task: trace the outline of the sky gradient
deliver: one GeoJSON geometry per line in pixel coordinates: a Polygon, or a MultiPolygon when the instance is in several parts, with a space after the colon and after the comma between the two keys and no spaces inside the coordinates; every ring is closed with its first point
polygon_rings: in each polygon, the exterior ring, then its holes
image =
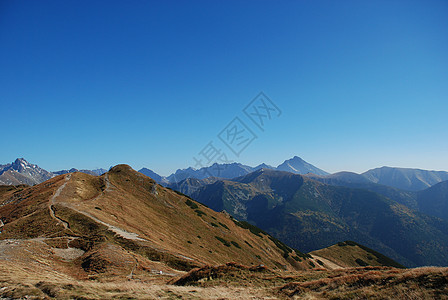
{"type": "Polygon", "coordinates": [[[137,169],[147,167],[163,175],[195,164],[193,158],[211,141],[231,159],[251,166],[264,162],[275,166],[295,155],[329,172],[345,170],[360,172],[383,165],[441,170],[448,170],[448,1],[106,1],[44,1],[0,1],[0,96],[2,131],[0,150],[0,165],[21,157],[52,171],[69,168],[90,169],[126,163],[137,169]],[[258,137],[237,157],[216,137],[235,117],[239,117],[258,137]],[[242,111],[261,90],[281,109],[281,115],[268,121],[263,131],[254,125],[242,111]]]}

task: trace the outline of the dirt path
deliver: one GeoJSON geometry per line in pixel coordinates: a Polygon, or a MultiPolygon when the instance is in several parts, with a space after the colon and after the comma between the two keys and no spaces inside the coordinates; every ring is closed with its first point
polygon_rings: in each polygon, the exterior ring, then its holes
{"type": "MultiPolygon", "coordinates": [[[[82,211],[67,203],[61,202],[57,202],[59,204],[76,211],[82,214],[107,227],[112,231],[118,235],[122,237],[127,239],[134,240],[147,241],[139,237],[138,234],[129,232],[100,220],[97,218],[86,212],[82,211]]],[[[59,218],[55,215],[53,206],[56,202],[56,198],[60,196],[61,193],[67,184],[71,177],[71,174],[67,174],[65,178],[65,183],[58,188],[55,193],[51,198],[49,202],[49,211],[52,218],[58,221],[58,223],[63,224],[64,228],[69,229],[69,223],[59,218]]],[[[106,187],[105,192],[112,190],[110,181],[107,173],[105,176],[106,187]]]]}
{"type": "MultiPolygon", "coordinates": [[[[73,210],[90,218],[96,222],[108,227],[108,229],[120,236],[126,239],[132,240],[147,241],[146,239],[140,238],[138,234],[129,232],[118,227],[107,223],[103,221],[84,211],[80,210],[73,205],[63,202],[58,202],[59,205],[62,205],[73,210]]],[[[52,217],[56,219],[62,223],[66,229],[69,229],[69,224],[55,216],[52,206],[54,204],[55,200],[60,194],[68,182],[70,178],[71,174],[68,174],[65,179],[67,181],[60,187],[58,189],[51,199],[49,206],[52,217]]],[[[104,178],[106,185],[106,190],[105,188],[104,193],[113,191],[113,185],[110,181],[107,172],[104,178]]],[[[102,196],[104,194],[100,194],[95,199],[102,196]]]]}
{"type": "Polygon", "coordinates": [[[105,179],[106,187],[105,191],[103,192],[108,192],[112,191],[111,185],[112,186],[113,186],[110,182],[109,177],[108,179],[108,175],[110,174],[106,173],[104,179],[105,179]]]}
{"type": "MultiPolygon", "coordinates": [[[[140,237],[137,233],[129,232],[123,229],[105,222],[101,220],[87,212],[81,210],[74,205],[64,202],[57,202],[56,200],[60,195],[63,190],[70,179],[72,174],[67,174],[65,180],[67,181],[59,187],[49,202],[49,208],[50,214],[54,219],[63,224],[66,229],[70,229],[69,224],[56,216],[53,209],[53,205],[56,203],[59,205],[61,205],[73,210],[91,219],[96,222],[105,226],[111,231],[123,238],[130,240],[142,241],[150,243],[153,248],[158,251],[163,252],[167,252],[167,250],[156,247],[153,242],[140,237]]],[[[105,191],[94,199],[101,197],[107,192],[113,192],[115,186],[111,183],[108,177],[107,172],[104,178],[106,186],[105,191]]],[[[171,253],[181,258],[194,261],[195,259],[179,254],[171,253]]],[[[134,270],[132,270],[129,276],[132,277],[134,270]]]]}
{"type": "Polygon", "coordinates": [[[67,174],[65,177],[65,183],[58,188],[55,193],[51,198],[48,205],[50,216],[58,222],[58,223],[63,225],[65,229],[70,229],[69,226],[69,224],[65,221],[59,218],[55,215],[53,206],[57,197],[59,197],[63,189],[64,189],[71,177],[71,174],[67,174]]]}
{"type": "Polygon", "coordinates": [[[112,231],[118,235],[126,239],[133,240],[147,241],[146,239],[140,238],[138,234],[130,232],[127,231],[113,225],[107,223],[97,218],[86,212],[80,210],[66,203],[59,203],[62,205],[66,206],[66,207],[71,209],[90,218],[96,222],[108,227],[108,229],[112,231]]]}

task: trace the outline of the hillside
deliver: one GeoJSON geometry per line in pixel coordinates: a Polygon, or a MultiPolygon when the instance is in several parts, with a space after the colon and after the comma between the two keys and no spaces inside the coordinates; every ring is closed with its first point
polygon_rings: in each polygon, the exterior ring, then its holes
{"type": "Polygon", "coordinates": [[[374,183],[369,181],[361,175],[355,173],[345,172],[341,172],[325,176],[317,176],[311,173],[305,176],[326,184],[368,190],[377,193],[406,206],[413,210],[416,210],[425,214],[448,220],[448,181],[439,182],[428,188],[418,191],[408,191],[381,184],[374,183]]]}
{"type": "Polygon", "coordinates": [[[416,192],[403,190],[393,187],[372,182],[367,179],[363,176],[359,174],[348,172],[341,172],[325,176],[317,176],[313,174],[306,174],[307,177],[326,184],[330,185],[346,187],[350,188],[363,189],[380,194],[390,199],[406,206],[414,210],[419,210],[419,206],[417,200],[417,196],[416,192]]]}
{"type": "Polygon", "coordinates": [[[153,171],[147,168],[143,168],[138,171],[139,172],[149,177],[155,181],[155,182],[164,186],[166,186],[169,182],[167,178],[163,176],[161,176],[153,171]]]}
{"type": "Polygon", "coordinates": [[[417,201],[418,209],[426,214],[435,216],[443,219],[448,220],[448,181],[444,181],[437,184],[425,190],[417,192],[417,201]]]}
{"type": "Polygon", "coordinates": [[[448,172],[444,171],[432,171],[416,169],[406,168],[380,167],[382,168],[378,168],[369,170],[361,175],[363,176],[372,182],[397,188],[410,191],[417,191],[425,189],[432,186],[437,183],[448,180],[448,172]]]}
{"type": "Polygon", "coordinates": [[[334,269],[347,268],[354,266],[358,266],[362,267],[367,266],[386,266],[400,268],[404,268],[402,265],[379,253],[371,249],[352,241],[344,241],[346,242],[341,242],[326,248],[313,251],[309,253],[313,258],[319,259],[324,262],[327,262],[327,265],[333,266],[334,269]]]}
{"type": "Polygon", "coordinates": [[[170,188],[177,191],[190,196],[200,188],[206,185],[216,182],[220,178],[213,177],[209,177],[207,178],[202,179],[192,178],[187,178],[179,182],[174,182],[167,185],[170,188]]]}
{"type": "Polygon", "coordinates": [[[58,176],[34,187],[2,188],[0,212],[4,225],[0,236],[1,240],[20,239],[36,245],[46,245],[47,249],[73,257],[71,274],[75,273],[79,276],[122,276],[135,268],[143,273],[147,270],[155,269],[174,274],[180,271],[207,264],[217,264],[232,261],[248,265],[262,264],[271,268],[279,268],[292,270],[311,268],[306,262],[306,256],[287,247],[280,242],[233,219],[226,214],[216,212],[182,195],[158,185],[151,179],[133,170],[129,166],[119,165],[100,177],[79,173],[58,176]],[[113,264],[105,263],[112,260],[113,264]]]}
{"type": "Polygon", "coordinates": [[[448,265],[448,223],[439,219],[427,216],[406,207],[379,194],[366,190],[326,185],[300,175],[270,170],[261,170],[233,180],[222,180],[203,187],[193,194],[193,198],[218,211],[225,210],[236,218],[252,223],[293,247],[308,251],[324,248],[343,240],[352,240],[385,254],[407,266],[438,265],[448,265]]]}

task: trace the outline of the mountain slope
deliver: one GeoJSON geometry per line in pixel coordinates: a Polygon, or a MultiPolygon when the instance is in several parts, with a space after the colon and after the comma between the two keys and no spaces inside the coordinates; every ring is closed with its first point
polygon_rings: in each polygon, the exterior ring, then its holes
{"type": "Polygon", "coordinates": [[[325,176],[316,176],[313,174],[306,174],[307,177],[315,180],[329,185],[340,186],[351,188],[362,189],[377,193],[406,206],[414,210],[419,210],[417,200],[417,196],[415,192],[402,190],[397,188],[385,185],[374,183],[370,181],[366,178],[359,174],[348,172],[341,172],[325,176]]]}
{"type": "Polygon", "coordinates": [[[169,182],[166,177],[162,176],[147,168],[143,168],[138,171],[139,172],[151,178],[157,182],[158,184],[167,185],[169,182]]]}
{"type": "Polygon", "coordinates": [[[443,219],[448,220],[448,181],[443,181],[425,190],[417,192],[417,201],[419,210],[424,213],[438,217],[443,219]]]}
{"type": "Polygon", "coordinates": [[[190,196],[200,188],[208,184],[214,183],[216,181],[220,179],[218,178],[213,177],[210,177],[202,179],[192,178],[187,178],[179,182],[174,182],[167,185],[167,187],[168,187],[176,191],[178,191],[186,195],[190,196]]]}
{"type": "Polygon", "coordinates": [[[355,265],[364,266],[389,266],[399,268],[404,268],[402,265],[375,251],[352,241],[344,241],[346,242],[341,242],[326,248],[317,250],[309,253],[313,257],[317,259],[325,259],[322,261],[328,261],[327,265],[333,265],[335,269],[339,268],[350,267],[355,265]]]}
{"type": "Polygon", "coordinates": [[[306,256],[289,248],[267,235],[253,229],[223,213],[218,213],[182,195],[158,185],[151,179],[125,165],[118,165],[104,175],[97,177],[82,173],[74,173],[58,176],[34,187],[4,188],[0,194],[0,214],[4,224],[1,228],[0,240],[11,239],[24,240],[34,243],[44,243],[48,246],[56,249],[65,249],[78,254],[70,260],[75,276],[121,276],[135,267],[135,272],[143,276],[155,268],[172,273],[207,264],[221,264],[232,261],[248,265],[263,264],[271,268],[298,269],[310,268],[306,261],[306,256]],[[301,261],[292,259],[301,256],[301,261]]]}
{"type": "Polygon", "coordinates": [[[362,183],[364,184],[369,183],[373,183],[368,179],[366,178],[362,175],[352,172],[342,171],[344,172],[340,172],[332,174],[325,175],[325,176],[313,174],[307,174],[308,177],[324,182],[331,185],[338,185],[341,183],[362,183]]]}
{"type": "Polygon", "coordinates": [[[445,181],[438,183],[431,187],[417,192],[402,190],[397,188],[375,183],[369,181],[361,175],[354,173],[343,172],[325,176],[316,176],[312,174],[306,176],[323,183],[337,186],[341,186],[353,188],[364,189],[377,193],[406,206],[414,210],[416,210],[428,215],[437,217],[448,220],[448,181],[445,181]]]}
{"type": "Polygon", "coordinates": [[[378,168],[369,170],[361,174],[363,176],[372,182],[397,188],[410,191],[417,191],[422,190],[442,181],[448,180],[448,172],[442,171],[432,171],[416,169],[385,167],[378,168]]]}
{"type": "Polygon", "coordinates": [[[195,199],[218,211],[225,210],[237,218],[253,223],[291,246],[310,251],[323,248],[342,240],[354,240],[391,257],[406,265],[448,265],[448,223],[416,212],[376,193],[365,190],[326,185],[302,176],[285,172],[261,170],[230,181],[224,180],[203,187],[192,195],[195,199]]]}

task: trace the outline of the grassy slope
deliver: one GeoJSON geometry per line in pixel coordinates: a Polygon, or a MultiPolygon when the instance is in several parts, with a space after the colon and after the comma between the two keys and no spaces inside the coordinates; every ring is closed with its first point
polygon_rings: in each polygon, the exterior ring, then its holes
{"type": "Polygon", "coordinates": [[[342,267],[365,266],[387,266],[400,268],[404,268],[402,265],[383,255],[371,249],[357,243],[350,241],[340,242],[329,247],[311,252],[310,255],[321,257],[326,259],[342,267]]]}
{"type": "Polygon", "coordinates": [[[208,264],[219,264],[234,261],[248,265],[263,264],[271,268],[290,269],[309,269],[309,265],[299,252],[289,251],[285,252],[283,244],[271,239],[267,234],[255,233],[234,221],[228,214],[216,212],[180,194],[156,184],[153,180],[133,170],[125,165],[119,165],[103,176],[97,177],[82,173],[71,174],[69,181],[65,180],[66,176],[62,175],[33,187],[23,187],[13,190],[9,188],[0,190],[0,202],[9,203],[0,207],[0,213],[5,224],[0,239],[22,238],[20,239],[38,238],[55,248],[74,248],[86,251],[82,257],[76,259],[71,263],[87,274],[125,274],[138,260],[142,265],[156,262],[167,265],[168,270],[188,270],[196,266],[208,264]],[[52,206],[56,217],[68,223],[69,229],[64,228],[61,222],[51,217],[48,205],[52,196],[66,183],[52,206]],[[113,266],[112,262],[121,260],[125,253],[131,253],[134,259],[130,259],[126,268],[110,270],[113,266]],[[112,225],[128,235],[124,237],[115,234],[112,225]]]}
{"type": "Polygon", "coordinates": [[[27,263],[19,264],[14,261],[5,261],[0,264],[0,297],[17,299],[21,298],[44,299],[52,298],[65,299],[177,299],[282,299],[405,299],[446,299],[448,292],[448,268],[422,268],[406,270],[384,267],[361,267],[328,271],[323,269],[297,272],[283,272],[261,268],[247,267],[236,264],[227,264],[223,266],[206,266],[175,277],[161,276],[150,278],[125,278],[118,280],[99,281],[95,280],[81,280],[65,275],[61,263],[55,269],[55,263],[42,254],[42,257],[34,257],[27,263]]]}

